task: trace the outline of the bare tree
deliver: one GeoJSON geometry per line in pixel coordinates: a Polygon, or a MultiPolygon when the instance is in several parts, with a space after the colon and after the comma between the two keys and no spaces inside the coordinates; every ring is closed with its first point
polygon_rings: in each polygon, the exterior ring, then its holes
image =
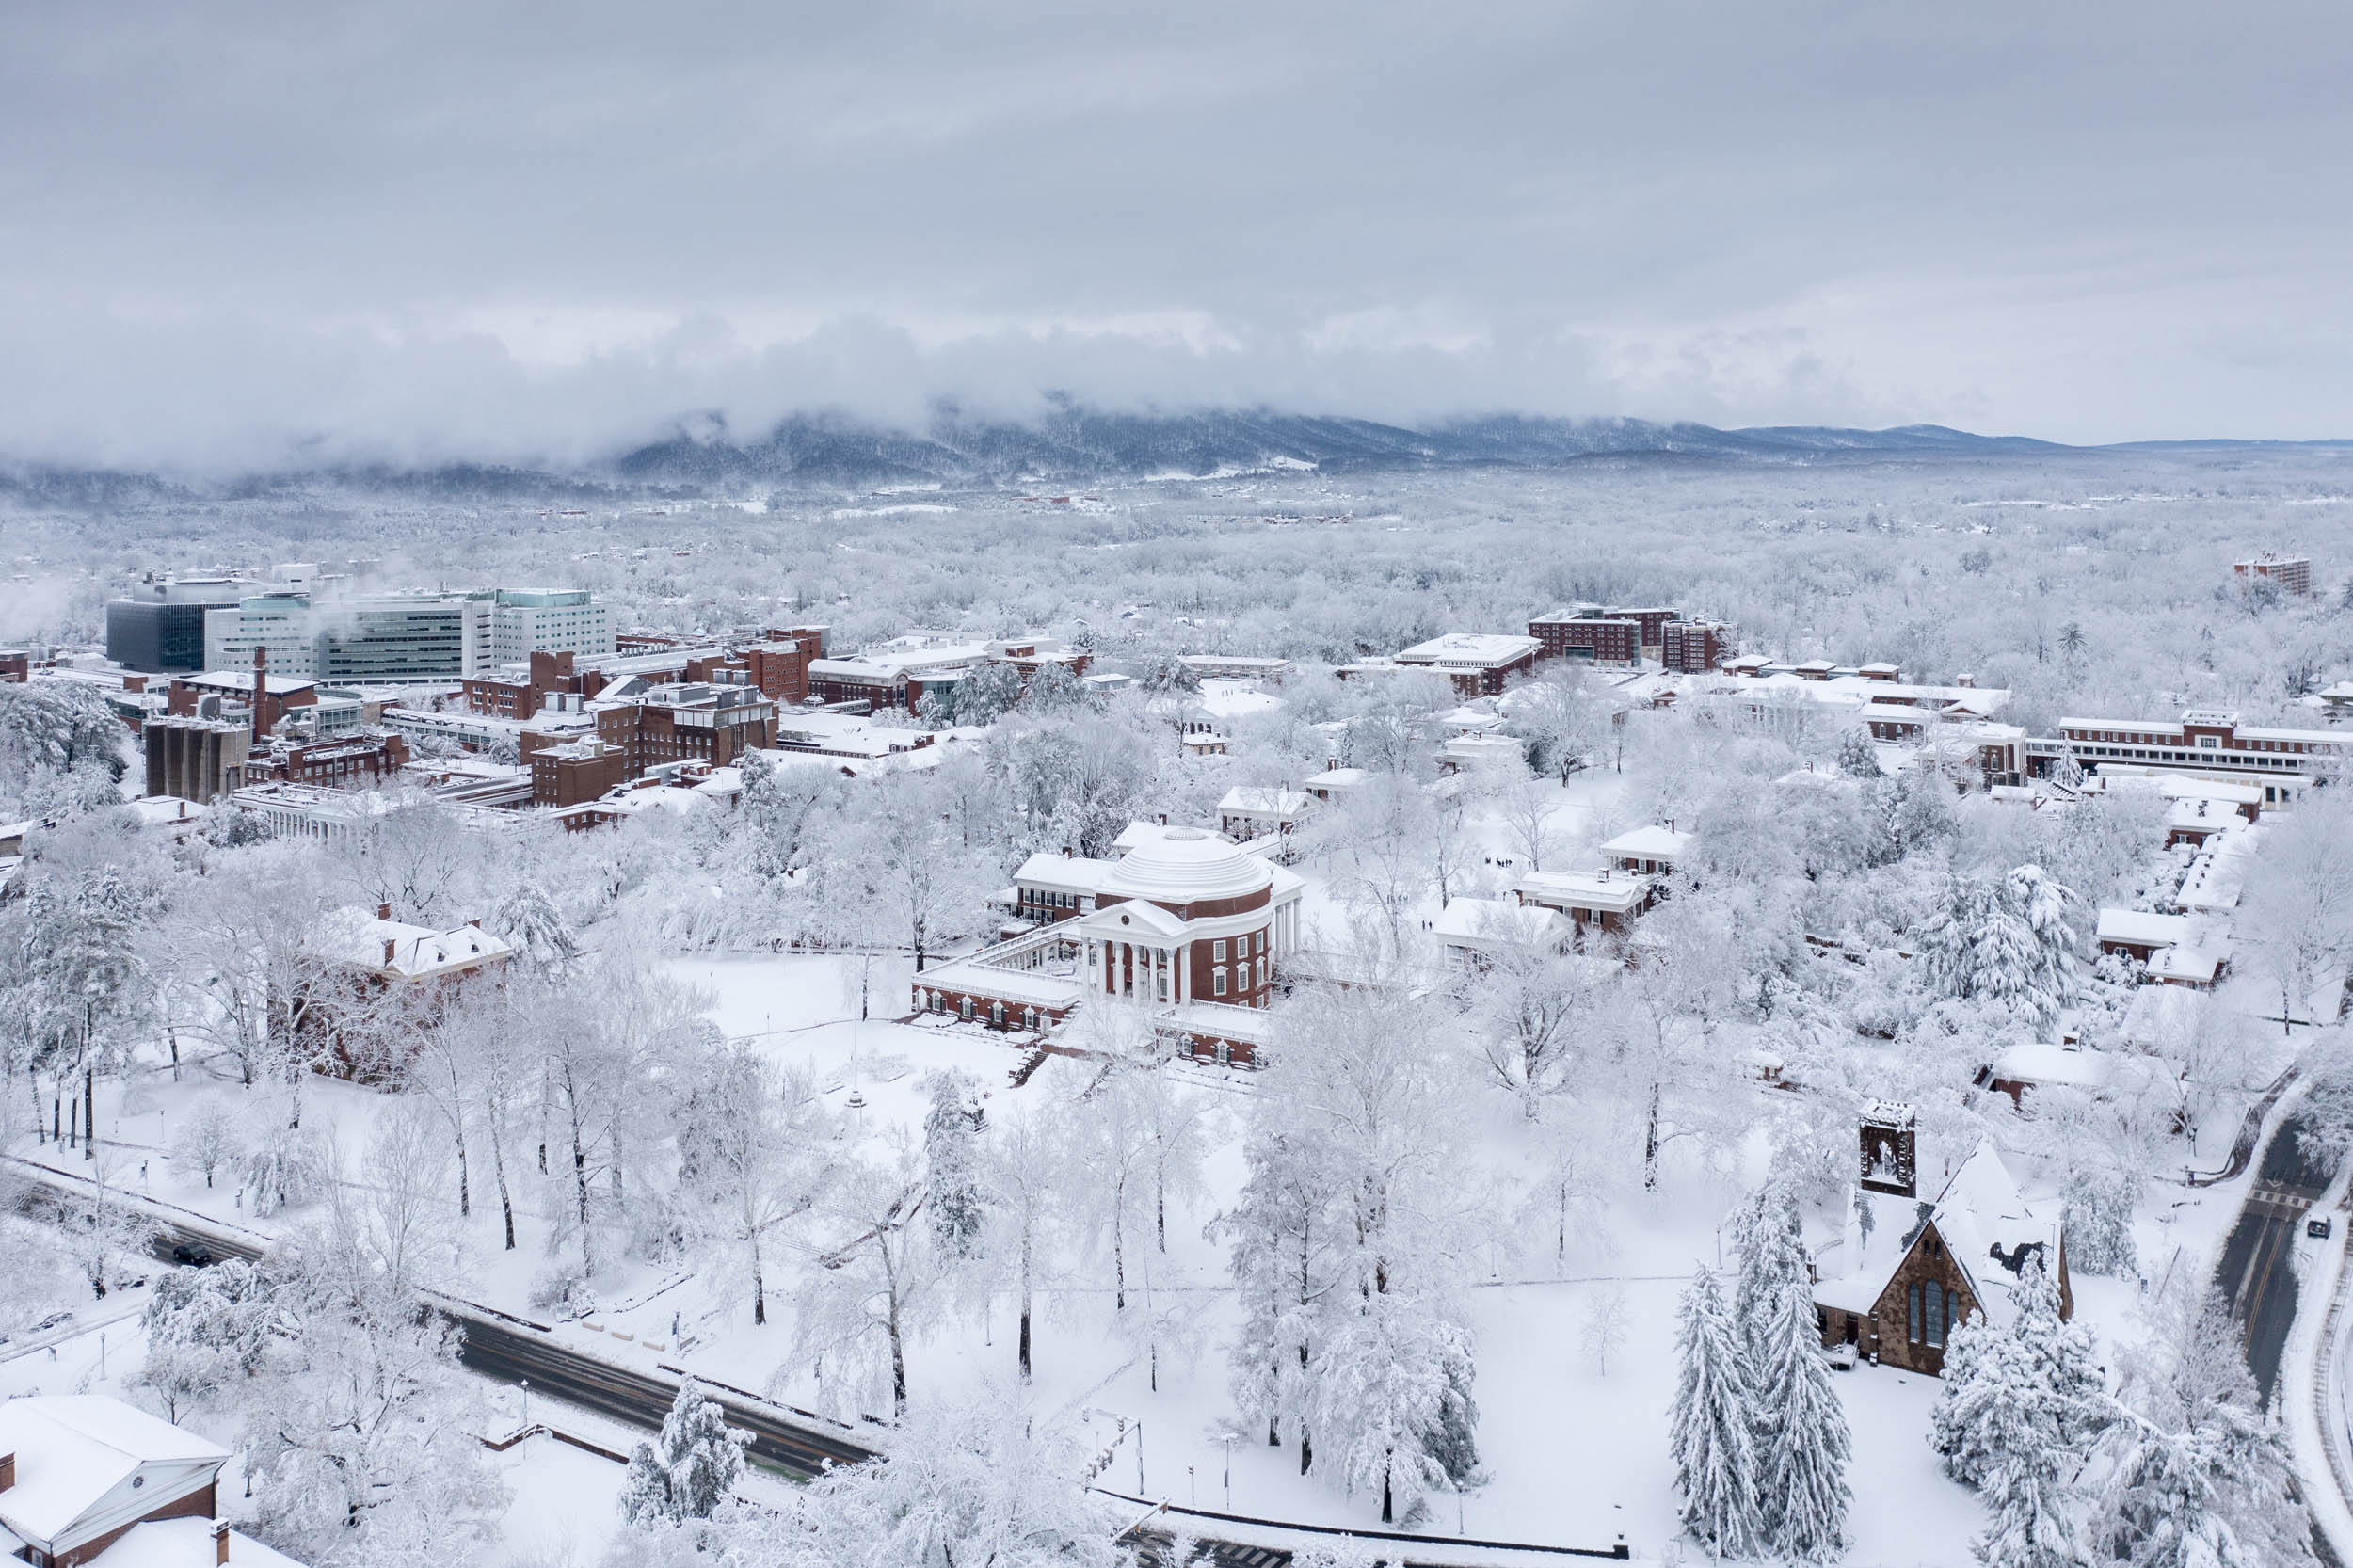
{"type": "Polygon", "coordinates": [[[1071,1166],[1066,1157],[1066,1144],[1053,1117],[1036,1112],[1019,1115],[998,1114],[985,1135],[982,1179],[987,1197],[988,1253],[1011,1276],[1017,1302],[1017,1365],[1022,1381],[1029,1382],[1033,1367],[1033,1296],[1036,1281],[1048,1265],[1065,1210],[1071,1166]]]}
{"type": "Polygon", "coordinates": [[[1490,796],[1513,845],[1527,860],[1529,871],[1542,871],[1545,856],[1554,846],[1557,833],[1551,819],[1563,799],[1559,787],[1549,779],[1541,779],[1516,767],[1495,784],[1490,796]]]}
{"type": "Polygon", "coordinates": [[[894,1418],[904,1416],[907,1400],[905,1340],[929,1319],[938,1277],[930,1226],[920,1222],[923,1197],[920,1151],[911,1140],[898,1138],[878,1158],[841,1164],[812,1213],[818,1263],[807,1272],[797,1298],[795,1357],[835,1367],[836,1380],[828,1388],[829,1402],[849,1410],[860,1385],[887,1380],[894,1418]]]}
{"type": "Polygon", "coordinates": [[[2347,947],[2353,944],[2353,811],[2336,804],[2330,792],[2314,792],[2292,812],[2282,813],[2264,829],[2263,852],[2244,893],[2237,929],[2251,950],[2257,967],[2280,991],[2283,1034],[2310,1010],[2313,994],[2331,971],[2342,973],[2347,947]]]}
{"type": "Polygon", "coordinates": [[[780,1233],[810,1209],[825,1178],[819,1151],[828,1145],[819,1128],[816,1096],[806,1073],[779,1069],[748,1047],[729,1046],[711,1054],[693,1068],[697,1080],[682,1110],[680,1131],[681,1185],[700,1197],[707,1234],[717,1241],[749,1283],[754,1325],[766,1324],[769,1253],[780,1233]]]}

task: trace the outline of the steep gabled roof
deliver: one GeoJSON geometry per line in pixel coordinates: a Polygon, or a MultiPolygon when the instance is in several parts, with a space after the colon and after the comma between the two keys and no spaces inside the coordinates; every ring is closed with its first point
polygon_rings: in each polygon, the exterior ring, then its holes
{"type": "Polygon", "coordinates": [[[2038,1213],[2025,1200],[1990,1139],[1962,1162],[1934,1202],[1855,1190],[1846,1239],[1821,1250],[1816,1259],[1822,1275],[1813,1293],[1818,1304],[1858,1313],[1872,1312],[1922,1237],[1932,1228],[1963,1275],[1973,1298],[1995,1324],[2008,1324],[2013,1313],[2012,1292],[2025,1257],[2039,1247],[2046,1268],[2055,1268],[2059,1256],[2060,1225],[2038,1213]]]}

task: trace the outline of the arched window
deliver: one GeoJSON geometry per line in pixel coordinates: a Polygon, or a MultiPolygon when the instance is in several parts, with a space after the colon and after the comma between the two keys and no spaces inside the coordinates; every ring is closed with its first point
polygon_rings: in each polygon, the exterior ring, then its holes
{"type": "Polygon", "coordinates": [[[1003,1028],[1005,1020],[1005,1009],[1002,1000],[991,1002],[990,1011],[990,1026],[1000,1029],[1003,1028]]]}

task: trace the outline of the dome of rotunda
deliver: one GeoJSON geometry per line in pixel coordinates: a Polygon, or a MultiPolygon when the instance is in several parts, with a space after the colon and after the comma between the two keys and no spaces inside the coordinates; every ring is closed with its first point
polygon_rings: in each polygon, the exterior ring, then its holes
{"type": "Polygon", "coordinates": [[[1240,898],[1270,888],[1274,878],[1267,863],[1221,835],[1193,828],[1174,828],[1131,851],[1118,861],[1104,885],[1104,891],[1171,904],[1240,898]]]}

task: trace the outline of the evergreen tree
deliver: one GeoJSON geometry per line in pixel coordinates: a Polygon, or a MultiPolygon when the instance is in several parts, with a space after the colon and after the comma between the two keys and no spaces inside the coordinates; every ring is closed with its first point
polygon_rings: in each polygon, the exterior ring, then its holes
{"type": "Polygon", "coordinates": [[[953,683],[950,701],[953,723],[968,726],[988,726],[1008,713],[1021,701],[1025,686],[1019,669],[1008,663],[997,662],[984,664],[953,683]]]}
{"type": "Polygon", "coordinates": [[[2109,1404],[2093,1333],[2082,1323],[2062,1321],[2058,1283],[2037,1248],[2023,1261],[2012,1302],[2018,1317],[2012,1330],[2037,1384],[2047,1392],[2053,1428],[2061,1443],[2073,1448],[2087,1448],[2109,1420],[2109,1404]]]}
{"type": "Polygon", "coordinates": [[[1836,760],[1841,772],[1851,777],[1863,779],[1877,779],[1884,776],[1872,738],[1866,728],[1857,726],[1848,730],[1841,739],[1836,760]]]}
{"type": "Polygon", "coordinates": [[[723,1407],[704,1396],[698,1384],[690,1378],[683,1382],[655,1441],[637,1443],[628,1464],[622,1506],[625,1518],[632,1524],[707,1519],[731,1493],[744,1469],[743,1450],[751,1434],[727,1427],[723,1407]]]}
{"type": "Polygon", "coordinates": [[[2046,1445],[2019,1455],[1994,1468],[1986,1478],[1982,1492],[1993,1514],[1988,1528],[1972,1542],[1974,1554],[1989,1568],[2074,1568],[2088,1560],[2080,1518],[2080,1502],[2070,1480],[2082,1456],[2065,1446],[2046,1445]]]}
{"type": "Polygon", "coordinates": [[[984,1115],[972,1099],[970,1080],[963,1074],[946,1073],[932,1079],[932,1105],[925,1121],[926,1204],[936,1240],[944,1258],[968,1258],[978,1250],[984,1218],[980,1196],[976,1140],[984,1115]]]}
{"type": "Polygon", "coordinates": [[[1807,1272],[1801,1221],[1794,1193],[1777,1183],[1769,1183],[1752,1196],[1733,1221],[1733,1238],[1738,1270],[1735,1288],[1734,1319],[1741,1336],[1744,1360],[1753,1373],[1772,1356],[1770,1319],[1792,1278],[1802,1282],[1807,1272]]]}
{"type": "Polygon", "coordinates": [[[2124,1405],[2105,1437],[2098,1546],[2107,1556],[2137,1568],[2296,1568],[2312,1562],[2310,1516],[2295,1493],[2292,1460],[2281,1423],[2263,1411],[2227,1304],[2217,1292],[2198,1304],[2183,1304],[2153,1364],[2133,1368],[2126,1380],[2124,1405]]]}
{"type": "Polygon", "coordinates": [[[2070,1164],[2064,1201],[2064,1226],[2073,1265],[2083,1272],[2118,1277],[2130,1277],[2137,1268],[2137,1251],[2131,1227],[2137,1198],[2137,1179],[2127,1172],[2102,1169],[2078,1160],[2070,1164]]]}
{"type": "Polygon", "coordinates": [[[1809,1283],[1801,1271],[1785,1279],[1769,1315],[1764,1356],[1755,1368],[1756,1407],[1760,1419],[1760,1493],[1772,1506],[1770,1545],[1778,1555],[1803,1561],[1826,1561],[1841,1551],[1851,1494],[1846,1479],[1852,1440],[1822,1347],[1809,1283]]]}
{"type": "Polygon", "coordinates": [[[2003,1401],[2017,1391],[2015,1342],[2006,1331],[1993,1327],[1981,1313],[1975,1314],[1952,1332],[1945,1354],[1937,1400],[1931,1413],[1930,1446],[1941,1456],[1946,1473],[1966,1485],[1979,1486],[2002,1454],[2003,1401]]]}
{"type": "Polygon", "coordinates": [[[2070,1475],[2105,1417],[2106,1400],[2090,1331],[2061,1320],[2058,1291],[2036,1250],[2024,1258],[2012,1300],[2015,1315],[2009,1326],[1995,1327],[1979,1312],[1954,1333],[1945,1356],[1939,1400],[1932,1416],[1930,1442],[1955,1480],[1988,1490],[2017,1487],[2017,1467],[2055,1466],[2070,1475]]]}
{"type": "Polygon", "coordinates": [[[1671,1420],[1671,1441],[1685,1527],[1716,1555],[1746,1557],[1759,1544],[1761,1522],[1753,1424],[1755,1418],[1739,1336],[1727,1318],[1715,1273],[1704,1267],[1696,1272],[1681,1301],[1677,1342],[1679,1374],[1671,1420]]]}

